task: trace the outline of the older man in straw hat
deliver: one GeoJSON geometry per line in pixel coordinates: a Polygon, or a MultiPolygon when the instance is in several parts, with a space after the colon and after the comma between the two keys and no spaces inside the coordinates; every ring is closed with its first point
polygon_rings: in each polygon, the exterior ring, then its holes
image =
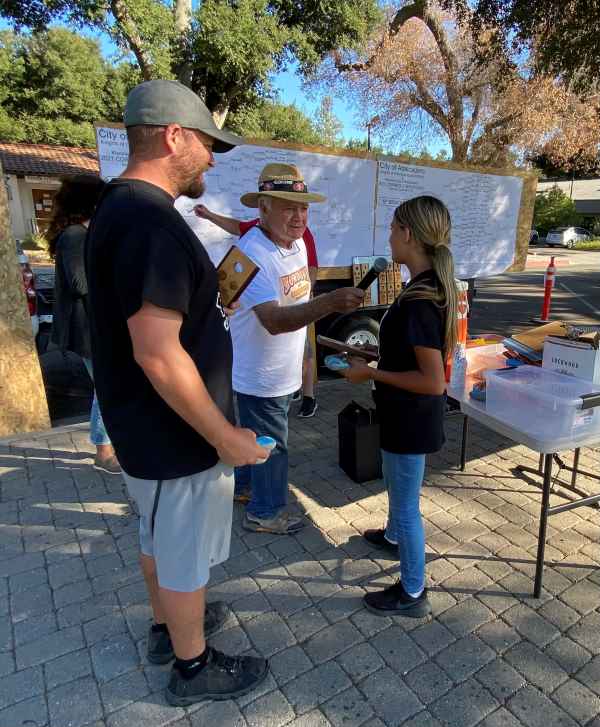
{"type": "Polygon", "coordinates": [[[295,166],[284,164],[267,164],[259,176],[258,191],[242,195],[241,202],[247,207],[260,209],[260,224],[249,231],[239,242],[240,248],[261,268],[259,273],[241,297],[239,312],[230,320],[234,347],[233,386],[237,399],[240,424],[262,435],[269,435],[275,439],[276,447],[264,464],[236,468],[235,479],[236,494],[251,491],[243,524],[246,530],[289,535],[303,526],[302,519],[287,512],[288,486],[288,410],[293,393],[301,386],[303,354],[307,325],[333,312],[345,313],[356,309],[362,301],[364,292],[354,288],[343,288],[311,299],[306,249],[302,237],[306,227],[309,204],[325,202],[325,196],[309,192],[301,173],[295,166]]]}

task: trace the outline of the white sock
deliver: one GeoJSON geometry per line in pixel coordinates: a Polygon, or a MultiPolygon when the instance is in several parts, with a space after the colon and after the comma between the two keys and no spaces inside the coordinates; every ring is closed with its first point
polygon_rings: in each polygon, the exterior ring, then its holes
{"type": "Polygon", "coordinates": [[[411,593],[407,592],[407,596],[408,595],[413,598],[417,598],[423,593],[424,589],[424,587],[417,592],[411,593]]]}

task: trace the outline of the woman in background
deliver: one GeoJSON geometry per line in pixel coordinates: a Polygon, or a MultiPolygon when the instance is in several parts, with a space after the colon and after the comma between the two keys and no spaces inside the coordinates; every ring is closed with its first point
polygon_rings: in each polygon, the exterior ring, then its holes
{"type": "Polygon", "coordinates": [[[378,367],[373,368],[360,358],[350,359],[351,367],[343,373],[352,384],[374,379],[384,479],[388,492],[388,521],[385,529],[367,530],[363,535],[372,545],[396,552],[400,560],[400,580],[384,590],[366,594],[364,601],[368,609],[380,615],[402,615],[420,618],[430,613],[431,609],[425,586],[425,538],[419,503],[424,474],[426,454],[438,451],[444,443],[443,423],[445,406],[445,360],[456,344],[457,291],[455,283],[453,258],[449,248],[451,221],[448,211],[442,202],[432,196],[421,196],[406,201],[395,210],[391,225],[390,244],[394,262],[406,265],[411,273],[410,283],[390,307],[381,322],[378,367]]]}
{"type": "MultiPolygon", "coordinates": [[[[87,311],[87,283],[84,264],[84,247],[88,224],[105,184],[98,176],[83,174],[65,177],[54,201],[54,213],[47,233],[50,254],[55,260],[55,297],[51,340],[60,350],[74,352],[82,358],[90,376],[93,380],[91,345],[87,311]]],[[[94,466],[110,474],[119,474],[121,470],[103,422],[95,392],[90,417],[90,440],[96,447],[94,466]]]]}

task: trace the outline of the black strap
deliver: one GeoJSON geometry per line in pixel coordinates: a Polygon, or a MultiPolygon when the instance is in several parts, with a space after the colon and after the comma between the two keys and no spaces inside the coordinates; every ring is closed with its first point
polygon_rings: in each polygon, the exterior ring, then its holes
{"type": "Polygon", "coordinates": [[[298,180],[289,179],[285,180],[266,180],[258,184],[258,192],[278,191],[298,193],[299,194],[308,193],[308,189],[305,183],[298,180]]]}
{"type": "Polygon", "coordinates": [[[154,533],[155,521],[156,513],[158,508],[159,500],[163,482],[162,480],[157,480],[157,486],[155,495],[151,519],[151,534],[153,537],[154,533]]]}
{"type": "Polygon", "coordinates": [[[600,405],[600,393],[591,393],[582,396],[581,398],[583,402],[582,407],[583,410],[594,408],[600,405]]]}
{"type": "Polygon", "coordinates": [[[509,373],[516,372],[519,368],[519,366],[516,366],[512,367],[507,367],[493,370],[495,374],[504,375],[511,374],[509,373]]]}

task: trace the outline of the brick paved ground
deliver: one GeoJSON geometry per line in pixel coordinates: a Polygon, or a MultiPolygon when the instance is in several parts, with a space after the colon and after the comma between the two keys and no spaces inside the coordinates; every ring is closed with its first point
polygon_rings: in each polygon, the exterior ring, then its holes
{"type": "MultiPolygon", "coordinates": [[[[242,510],[236,509],[230,560],[213,572],[209,597],[230,602],[234,615],[212,642],[220,649],[260,653],[271,658],[271,675],[258,691],[234,702],[208,703],[185,710],[167,706],[162,695],[169,670],[145,662],[145,638],[150,616],[137,563],[137,524],[119,479],[95,473],[85,427],[0,444],[0,727],[160,727],[280,727],[376,727],[402,725],[409,727],[573,727],[600,727],[600,511],[586,507],[550,519],[547,558],[556,563],[546,568],[542,599],[531,598],[540,496],[535,481],[515,474],[516,463],[537,463],[537,456],[473,425],[467,473],[456,471],[458,422],[448,422],[448,447],[429,461],[423,500],[428,546],[428,573],[435,618],[426,621],[372,616],[360,606],[363,592],[392,582],[396,564],[361,540],[361,530],[383,524],[387,502],[380,481],[357,486],[337,468],[336,414],[353,394],[366,401],[369,394],[337,381],[321,387],[319,417],[306,421],[292,419],[290,480],[297,505],[315,522],[293,538],[244,533],[239,525],[242,510]]],[[[598,471],[598,453],[586,451],[580,466],[598,471]]]]}

